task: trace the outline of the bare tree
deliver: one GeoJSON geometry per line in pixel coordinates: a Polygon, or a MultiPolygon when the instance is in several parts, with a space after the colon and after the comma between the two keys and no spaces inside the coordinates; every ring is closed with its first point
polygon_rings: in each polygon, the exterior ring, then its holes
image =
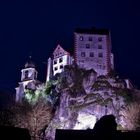
{"type": "Polygon", "coordinates": [[[29,131],[32,138],[36,140],[40,139],[40,137],[43,132],[43,131],[45,128],[49,123],[51,119],[53,114],[52,112],[52,108],[50,104],[43,99],[42,98],[38,100],[38,102],[34,105],[33,105],[26,103],[21,104],[23,105],[16,105],[16,106],[12,108],[13,113],[14,111],[15,116],[13,120],[16,127],[25,128],[27,128],[29,131]]]}
{"type": "Polygon", "coordinates": [[[121,115],[122,115],[124,119],[123,118],[124,122],[125,126],[124,126],[126,130],[137,130],[140,126],[140,121],[139,123],[140,119],[140,104],[135,102],[133,103],[129,104],[131,105],[126,106],[124,110],[122,112],[121,110],[121,115]]]}
{"type": "Polygon", "coordinates": [[[49,123],[52,117],[52,107],[48,104],[44,103],[43,100],[39,100],[38,103],[33,106],[32,111],[28,112],[27,116],[29,128],[30,132],[32,136],[38,138],[36,137],[40,137],[43,132],[41,132],[45,129],[43,128],[46,127],[49,123]]]}

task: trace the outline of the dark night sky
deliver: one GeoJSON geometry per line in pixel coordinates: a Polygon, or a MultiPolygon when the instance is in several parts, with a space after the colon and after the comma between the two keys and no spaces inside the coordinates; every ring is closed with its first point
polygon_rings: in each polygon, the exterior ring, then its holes
{"type": "Polygon", "coordinates": [[[0,1],[0,66],[0,89],[14,91],[15,85],[16,87],[20,79],[20,71],[23,67],[31,51],[32,52],[32,56],[37,66],[37,69],[39,73],[39,78],[41,81],[45,81],[46,73],[46,65],[41,62],[47,61],[47,59],[52,53],[58,43],[67,50],[73,47],[73,33],[74,29],[78,27],[89,28],[94,26],[100,28],[108,28],[111,30],[112,46],[112,51],[115,57],[115,67],[118,73],[123,77],[129,77],[137,87],[140,87],[140,81],[139,83],[140,75],[140,52],[139,54],[140,48],[139,38],[140,36],[140,13],[139,2],[134,0],[55,0],[35,1],[13,0],[9,1],[5,0],[4,2],[0,1]]]}

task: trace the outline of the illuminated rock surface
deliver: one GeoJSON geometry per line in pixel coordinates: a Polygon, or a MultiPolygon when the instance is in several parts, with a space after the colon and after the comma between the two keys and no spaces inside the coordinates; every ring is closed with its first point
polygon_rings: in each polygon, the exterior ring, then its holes
{"type": "Polygon", "coordinates": [[[132,100],[132,95],[130,90],[126,89],[125,85],[126,86],[124,81],[117,77],[110,78],[109,76],[101,76],[97,77],[96,73],[92,70],[90,70],[86,71],[75,66],[69,66],[67,67],[66,67],[64,72],[57,76],[56,78],[59,82],[57,83],[55,88],[57,92],[59,92],[60,96],[59,100],[59,104],[56,108],[55,116],[54,117],[46,130],[46,136],[49,140],[54,139],[55,135],[55,130],[58,129],[91,129],[93,128],[96,121],[103,116],[109,114],[113,114],[116,118],[117,123],[121,125],[121,126],[126,125],[122,116],[120,116],[120,112],[123,111],[124,107],[132,100]]]}

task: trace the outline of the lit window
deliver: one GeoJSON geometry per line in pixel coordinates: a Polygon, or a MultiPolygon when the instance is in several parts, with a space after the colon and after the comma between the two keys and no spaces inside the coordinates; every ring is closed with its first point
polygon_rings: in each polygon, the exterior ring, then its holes
{"type": "Polygon", "coordinates": [[[102,49],[102,45],[100,43],[98,46],[98,49],[102,49]]]}
{"type": "Polygon", "coordinates": [[[89,41],[92,41],[92,37],[89,37],[89,41]]]}
{"type": "Polygon", "coordinates": [[[63,60],[61,57],[59,60],[59,62],[60,64],[63,60]]]}
{"type": "Polygon", "coordinates": [[[63,69],[63,65],[60,65],[60,69],[63,69]]]}
{"type": "Polygon", "coordinates": [[[90,52],[90,57],[94,57],[94,52],[90,52]]]}
{"type": "Polygon", "coordinates": [[[86,44],[86,48],[90,48],[90,45],[88,44],[86,44]]]}
{"type": "Polygon", "coordinates": [[[102,58],[103,57],[103,53],[98,53],[98,57],[102,58]]]}
{"type": "Polygon", "coordinates": [[[80,36],[79,40],[80,38],[80,41],[83,41],[83,36],[80,36]]]}
{"type": "Polygon", "coordinates": [[[57,60],[54,60],[54,64],[57,64],[57,60]]]}
{"type": "Polygon", "coordinates": [[[81,57],[85,57],[85,52],[81,52],[81,57]]]}
{"type": "Polygon", "coordinates": [[[56,67],[53,69],[56,71],[59,69],[56,67]]]}
{"type": "Polygon", "coordinates": [[[101,42],[102,41],[102,37],[98,37],[98,41],[101,42]]]}

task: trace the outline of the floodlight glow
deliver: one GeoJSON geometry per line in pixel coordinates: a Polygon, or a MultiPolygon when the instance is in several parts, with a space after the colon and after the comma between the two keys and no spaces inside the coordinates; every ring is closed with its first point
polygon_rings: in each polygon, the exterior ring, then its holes
{"type": "Polygon", "coordinates": [[[96,122],[96,117],[94,115],[86,114],[79,114],[77,120],[77,122],[74,128],[73,129],[81,130],[82,129],[93,129],[94,126],[96,122]]]}

